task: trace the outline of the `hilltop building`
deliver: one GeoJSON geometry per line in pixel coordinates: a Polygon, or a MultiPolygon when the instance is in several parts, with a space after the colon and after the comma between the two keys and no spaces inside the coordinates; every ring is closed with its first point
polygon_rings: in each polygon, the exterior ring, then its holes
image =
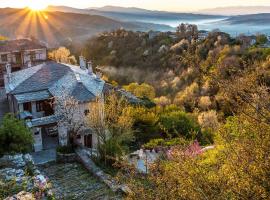
{"type": "MultiPolygon", "coordinates": [[[[100,77],[93,73],[91,61],[87,65],[84,58],[80,56],[80,66],[57,63],[52,61],[48,61],[33,67],[24,69],[16,72],[11,72],[9,63],[6,65],[5,88],[10,110],[10,112],[17,114],[19,118],[25,120],[27,127],[31,129],[34,139],[34,151],[40,151],[57,147],[59,145],[63,146],[68,144],[68,132],[69,128],[60,120],[62,113],[59,111],[56,98],[70,97],[78,102],[75,115],[76,120],[84,120],[85,116],[91,112],[91,106],[96,103],[97,98],[103,102],[105,93],[114,90],[127,99],[131,103],[139,103],[138,99],[130,93],[105,83],[100,77]]],[[[85,127],[79,134],[77,141],[87,148],[96,148],[97,142],[97,136],[91,133],[91,129],[85,127]]]]}
{"type": "Polygon", "coordinates": [[[38,64],[47,60],[47,47],[38,41],[34,39],[19,39],[15,40],[12,40],[0,41],[0,87],[4,87],[4,79],[5,67],[8,62],[11,66],[11,72],[19,71],[19,70],[27,68],[38,64]]]}

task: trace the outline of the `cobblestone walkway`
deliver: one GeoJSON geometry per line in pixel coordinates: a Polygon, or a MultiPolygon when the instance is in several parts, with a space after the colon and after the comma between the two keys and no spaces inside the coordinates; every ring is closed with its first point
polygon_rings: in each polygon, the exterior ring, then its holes
{"type": "Polygon", "coordinates": [[[73,200],[115,200],[120,198],[118,197],[103,184],[101,183],[95,178],[89,174],[89,172],[84,169],[83,166],[77,163],[72,163],[70,164],[54,164],[46,166],[39,167],[42,172],[47,176],[48,176],[53,185],[54,190],[56,195],[56,199],[73,200]]]}

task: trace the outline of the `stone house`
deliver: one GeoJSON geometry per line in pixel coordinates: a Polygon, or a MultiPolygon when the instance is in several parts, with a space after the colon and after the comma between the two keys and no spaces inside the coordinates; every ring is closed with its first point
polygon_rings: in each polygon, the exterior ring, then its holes
{"type": "Polygon", "coordinates": [[[14,72],[28,67],[33,66],[41,62],[43,62],[47,60],[47,50],[46,46],[42,44],[38,41],[34,39],[16,39],[18,40],[14,40],[0,41],[0,87],[4,87],[4,77],[5,67],[8,62],[11,66],[11,72],[14,72]]]}
{"type": "MultiPolygon", "coordinates": [[[[48,61],[38,65],[15,72],[11,72],[10,65],[6,64],[5,87],[6,93],[9,104],[10,111],[18,115],[18,117],[25,120],[27,126],[31,129],[34,139],[33,151],[39,151],[54,148],[59,145],[67,145],[67,134],[68,128],[59,123],[59,114],[54,103],[55,99],[63,94],[63,90],[69,96],[70,96],[78,101],[78,113],[85,115],[89,114],[89,108],[93,102],[96,102],[96,97],[103,97],[105,82],[93,73],[91,63],[89,63],[87,67],[83,57],[80,57],[80,66],[77,66],[57,63],[52,61],[48,61]]],[[[87,147],[94,148],[97,143],[97,137],[88,132],[89,133],[79,135],[78,142],[87,147]]]]}

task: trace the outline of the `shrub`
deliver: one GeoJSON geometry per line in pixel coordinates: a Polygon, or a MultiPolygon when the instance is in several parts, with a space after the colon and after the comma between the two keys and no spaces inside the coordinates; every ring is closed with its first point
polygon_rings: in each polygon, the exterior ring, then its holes
{"type": "Polygon", "coordinates": [[[57,152],[64,154],[69,154],[74,153],[74,150],[72,146],[70,145],[68,146],[61,146],[57,147],[57,152]]]}
{"type": "Polygon", "coordinates": [[[30,151],[32,147],[31,146],[33,143],[33,137],[31,131],[27,128],[25,127],[24,122],[14,117],[14,115],[10,114],[6,114],[0,127],[0,155],[6,154],[21,153],[25,153],[30,151]]]}
{"type": "Polygon", "coordinates": [[[160,128],[166,133],[170,136],[174,136],[172,137],[179,136],[183,136],[187,138],[191,138],[193,132],[198,132],[200,129],[198,125],[193,119],[184,112],[178,111],[172,111],[174,112],[165,113],[161,114],[159,122],[160,128]]]}
{"type": "Polygon", "coordinates": [[[202,128],[206,129],[215,130],[218,126],[219,122],[218,124],[218,119],[216,111],[212,110],[209,111],[200,113],[198,117],[198,121],[202,128]]]}
{"type": "Polygon", "coordinates": [[[170,147],[180,145],[182,145],[180,146],[188,144],[188,141],[180,137],[178,137],[176,138],[166,140],[162,139],[155,139],[151,140],[147,143],[144,145],[143,146],[144,148],[149,149],[153,149],[159,147],[170,147]]]}

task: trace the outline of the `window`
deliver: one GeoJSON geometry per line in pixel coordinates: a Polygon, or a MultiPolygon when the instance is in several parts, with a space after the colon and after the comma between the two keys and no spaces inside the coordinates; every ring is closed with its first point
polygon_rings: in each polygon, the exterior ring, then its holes
{"type": "Polygon", "coordinates": [[[40,112],[44,111],[43,106],[43,101],[37,101],[36,104],[36,111],[39,112],[40,112]]]}
{"type": "Polygon", "coordinates": [[[8,57],[7,54],[2,54],[1,57],[1,61],[3,62],[7,62],[8,61],[8,57]]]}
{"type": "Polygon", "coordinates": [[[24,111],[27,111],[32,112],[31,102],[26,102],[28,103],[24,103],[23,106],[24,111]]]}
{"type": "Polygon", "coordinates": [[[84,112],[84,113],[86,117],[89,113],[90,112],[89,109],[86,109],[84,112]]]}

